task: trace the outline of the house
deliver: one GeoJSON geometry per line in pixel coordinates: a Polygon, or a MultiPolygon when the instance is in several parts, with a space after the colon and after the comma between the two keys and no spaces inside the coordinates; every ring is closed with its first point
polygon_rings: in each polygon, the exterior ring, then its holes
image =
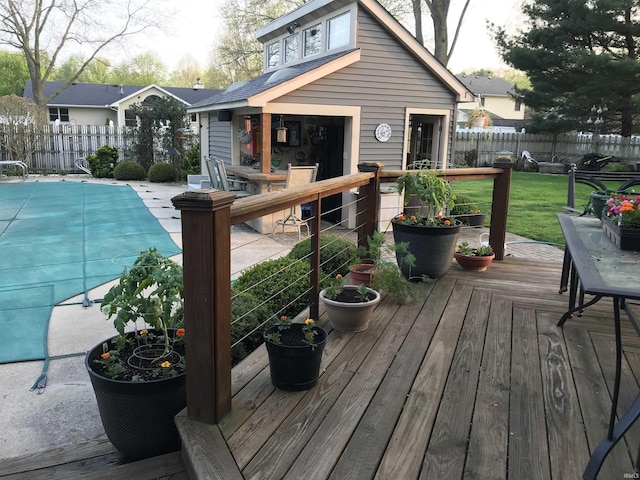
{"type": "Polygon", "coordinates": [[[515,131],[520,129],[524,119],[525,107],[521,100],[516,99],[514,85],[501,78],[487,76],[457,75],[457,77],[478,99],[475,104],[467,105],[460,105],[458,119],[458,127],[464,129],[467,125],[467,118],[470,111],[475,110],[483,110],[487,112],[491,120],[490,124],[494,131],[515,131]]]}
{"type": "MultiPolygon", "coordinates": [[[[378,161],[396,170],[415,160],[430,159],[433,166],[444,168],[451,164],[452,146],[458,102],[473,102],[473,94],[375,0],[312,0],[258,30],[257,38],[264,46],[264,74],[247,82],[236,83],[212,97],[192,105],[187,111],[201,114],[203,154],[223,160],[230,166],[255,165],[268,183],[273,158],[281,165],[319,164],[318,180],[357,172],[358,163],[378,161]]],[[[348,195],[332,204],[323,205],[323,210],[338,208],[335,222],[340,220],[340,206],[349,203],[348,195]]],[[[264,191],[264,185],[258,185],[256,192],[264,191]]]]}
{"type": "MultiPolygon", "coordinates": [[[[210,97],[219,91],[214,89],[205,89],[199,81],[191,88],[161,87],[155,85],[141,86],[104,84],[73,83],[51,100],[48,105],[49,121],[53,123],[69,123],[77,125],[99,125],[112,124],[116,126],[136,126],[136,119],[128,109],[131,105],[156,97],[171,96],[183,102],[188,106],[210,97]]],[[[49,96],[59,89],[66,82],[46,82],[44,88],[44,96],[49,96]]],[[[26,83],[23,96],[33,100],[32,85],[30,79],[26,83]]],[[[192,126],[198,126],[196,113],[192,117],[192,126]]]]}

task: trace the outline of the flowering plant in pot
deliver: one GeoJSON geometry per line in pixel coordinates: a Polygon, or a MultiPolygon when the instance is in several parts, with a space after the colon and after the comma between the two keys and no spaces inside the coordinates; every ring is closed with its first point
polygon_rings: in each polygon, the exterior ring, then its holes
{"type": "Polygon", "coordinates": [[[613,195],[606,200],[602,218],[602,227],[606,235],[622,250],[640,250],[640,195],[633,193],[619,193],[613,195]]]}
{"type": "Polygon", "coordinates": [[[485,245],[475,248],[469,246],[468,242],[463,242],[456,247],[455,258],[458,264],[464,269],[478,271],[485,271],[495,257],[492,247],[489,245],[485,245]]]}
{"type": "Polygon", "coordinates": [[[112,318],[118,335],[104,341],[88,352],[85,362],[95,393],[103,425],[110,441],[116,448],[132,458],[143,458],[178,450],[179,438],[173,419],[186,405],[185,358],[185,331],[183,327],[183,282],[182,267],[159,253],[154,247],[141,253],[130,269],[123,272],[119,280],[104,297],[102,309],[108,319],[112,318]]]}
{"type": "Polygon", "coordinates": [[[462,222],[445,216],[445,209],[454,207],[454,197],[450,184],[435,171],[436,170],[423,170],[409,171],[397,179],[398,186],[404,201],[404,211],[391,220],[395,243],[407,243],[409,252],[415,257],[415,266],[410,269],[398,262],[403,274],[407,276],[438,278],[444,275],[450,267],[462,222]]]}
{"type": "Polygon", "coordinates": [[[365,330],[368,326],[370,318],[374,308],[380,301],[380,294],[375,290],[364,285],[345,285],[342,275],[338,274],[331,281],[328,287],[322,290],[319,295],[319,299],[324,305],[333,328],[339,331],[348,332],[357,332],[365,330]]]}
{"type": "Polygon", "coordinates": [[[263,333],[268,354],[272,384],[277,388],[290,391],[297,391],[310,389],[316,384],[319,376],[322,355],[326,341],[327,335],[323,329],[317,326],[312,319],[307,318],[303,324],[291,322],[287,317],[283,316],[263,333]]]}
{"type": "Polygon", "coordinates": [[[449,214],[454,218],[461,221],[464,225],[476,227],[484,225],[486,214],[482,213],[475,202],[468,196],[456,194],[455,203],[449,214]]]}

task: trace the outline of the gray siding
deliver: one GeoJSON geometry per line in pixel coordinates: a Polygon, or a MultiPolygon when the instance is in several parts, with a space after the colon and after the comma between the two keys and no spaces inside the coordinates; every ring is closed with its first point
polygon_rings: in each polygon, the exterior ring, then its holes
{"type": "Polygon", "coordinates": [[[217,112],[209,113],[209,150],[211,158],[215,157],[219,160],[223,160],[228,163],[231,163],[232,155],[232,147],[231,143],[233,136],[233,122],[220,122],[217,118],[217,112]]]}
{"type": "MultiPolygon", "coordinates": [[[[405,111],[407,107],[415,108],[448,109],[451,113],[450,132],[454,121],[455,96],[422,64],[400,44],[376,21],[365,11],[359,8],[357,40],[361,53],[361,59],[356,63],[278,99],[279,102],[302,103],[324,103],[362,107],[361,114],[360,161],[380,161],[392,168],[400,168],[402,160],[405,111]],[[393,132],[391,139],[384,144],[375,140],[374,129],[380,123],[389,123],[393,132]]],[[[448,141],[451,148],[451,136],[448,141]]]]}

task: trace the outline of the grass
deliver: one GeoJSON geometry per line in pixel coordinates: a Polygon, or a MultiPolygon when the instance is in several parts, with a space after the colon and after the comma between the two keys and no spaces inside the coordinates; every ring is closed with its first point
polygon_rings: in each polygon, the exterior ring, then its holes
{"type": "MultiPolygon", "coordinates": [[[[564,245],[564,239],[559,226],[557,215],[567,203],[568,177],[564,175],[555,175],[519,172],[513,172],[510,191],[509,210],[507,224],[507,231],[536,241],[564,245]]],[[[456,181],[452,183],[454,192],[467,195],[474,199],[482,211],[490,213],[491,207],[493,180],[473,180],[471,181],[456,181]]],[[[592,188],[582,184],[576,184],[575,208],[582,209],[587,205],[592,188]]],[[[615,184],[609,188],[616,188],[615,184]]]]}

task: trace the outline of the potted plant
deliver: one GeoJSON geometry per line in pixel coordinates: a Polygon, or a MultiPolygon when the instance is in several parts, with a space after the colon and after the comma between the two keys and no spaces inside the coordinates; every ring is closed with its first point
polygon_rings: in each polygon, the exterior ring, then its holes
{"type": "Polygon", "coordinates": [[[489,245],[484,245],[477,248],[473,248],[469,246],[468,242],[463,242],[458,245],[455,254],[455,258],[457,262],[463,269],[477,271],[485,271],[495,257],[492,247],[489,245]]]}
{"type": "Polygon", "coordinates": [[[384,257],[401,258],[400,262],[409,269],[415,266],[415,259],[408,249],[408,245],[403,243],[391,245],[385,245],[386,237],[383,233],[376,231],[373,235],[367,238],[368,248],[360,250],[360,254],[365,260],[357,260],[356,264],[349,267],[351,280],[354,285],[364,285],[378,291],[390,294],[398,304],[403,305],[408,298],[413,296],[413,285],[402,274],[396,261],[389,260],[384,257]]]}
{"type": "Polygon", "coordinates": [[[284,316],[264,332],[265,345],[267,349],[272,383],[276,388],[289,391],[295,391],[308,390],[316,384],[319,376],[322,354],[326,342],[327,334],[323,329],[315,325],[314,320],[307,318],[304,324],[292,323],[284,316]]]}
{"type": "Polygon", "coordinates": [[[480,108],[475,108],[465,113],[465,128],[485,128],[492,125],[492,121],[490,116],[488,112],[484,109],[480,108]]]}
{"type": "Polygon", "coordinates": [[[399,190],[403,196],[404,212],[391,220],[395,244],[406,243],[409,251],[415,258],[415,265],[410,267],[398,260],[402,273],[408,278],[423,277],[438,278],[446,274],[451,265],[461,225],[460,221],[444,216],[445,207],[452,208],[454,197],[449,182],[438,176],[436,170],[424,170],[409,171],[397,179],[399,190]],[[422,206],[410,208],[417,203],[422,206]]]}
{"type": "Polygon", "coordinates": [[[486,214],[480,212],[480,210],[470,197],[464,195],[456,194],[455,197],[455,204],[449,214],[454,218],[461,221],[463,225],[475,227],[480,227],[484,225],[486,214]]]}
{"type": "Polygon", "coordinates": [[[606,200],[602,218],[602,227],[607,236],[622,250],[640,250],[640,195],[633,193],[625,194],[613,194],[610,198],[606,200]]]}
{"type": "Polygon", "coordinates": [[[136,259],[131,269],[124,271],[119,280],[104,297],[102,310],[108,318],[112,318],[118,335],[102,342],[88,352],[85,362],[95,393],[102,422],[108,438],[116,448],[130,458],[144,458],[179,450],[179,437],[174,422],[174,416],[186,406],[186,371],[183,319],[183,280],[182,267],[159,253],[155,248],[151,248],[136,259]]]}
{"type": "Polygon", "coordinates": [[[319,293],[319,299],[324,304],[327,314],[334,329],[344,332],[359,332],[368,328],[369,321],[373,310],[380,300],[380,294],[376,291],[364,285],[344,285],[344,281],[342,275],[338,274],[332,280],[329,286],[319,293]]]}

